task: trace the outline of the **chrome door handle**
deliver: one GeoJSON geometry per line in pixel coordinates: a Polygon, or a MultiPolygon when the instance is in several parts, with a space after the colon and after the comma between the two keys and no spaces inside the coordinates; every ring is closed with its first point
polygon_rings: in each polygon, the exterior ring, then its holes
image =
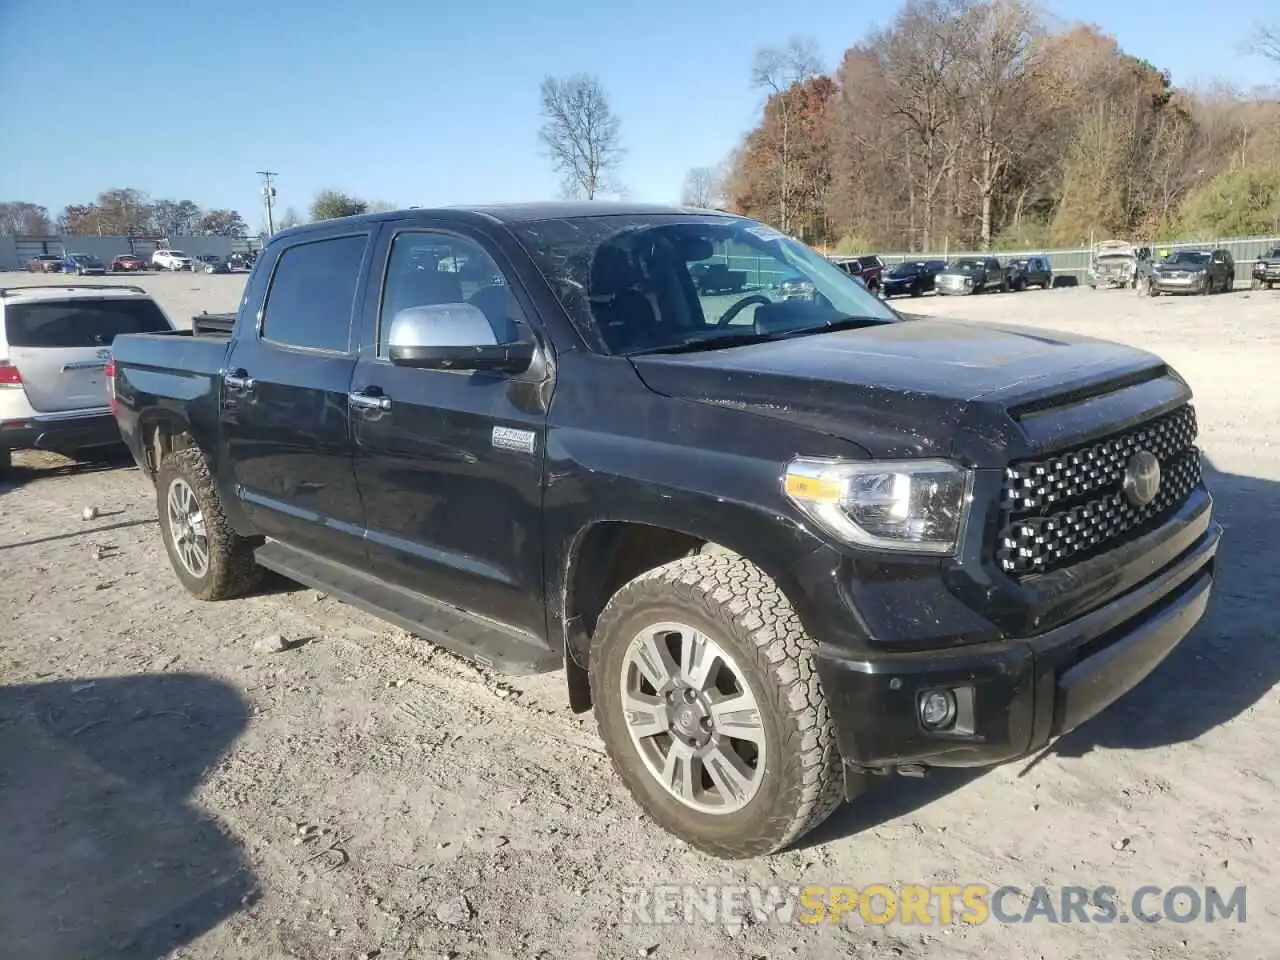
{"type": "Polygon", "coordinates": [[[350,405],[354,408],[373,411],[389,411],[392,407],[392,402],[390,398],[382,395],[373,395],[365,393],[349,393],[348,397],[350,405]]]}
{"type": "Polygon", "coordinates": [[[251,391],[257,382],[243,370],[236,370],[236,371],[224,373],[223,381],[226,386],[234,390],[245,391],[251,391]]]}

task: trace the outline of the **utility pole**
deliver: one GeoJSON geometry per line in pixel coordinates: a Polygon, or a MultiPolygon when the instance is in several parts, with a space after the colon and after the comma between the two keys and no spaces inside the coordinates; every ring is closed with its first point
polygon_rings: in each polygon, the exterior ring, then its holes
{"type": "Polygon", "coordinates": [[[262,191],[265,201],[268,224],[268,235],[274,235],[273,208],[273,202],[276,190],[272,184],[272,178],[278,175],[275,171],[261,170],[256,172],[264,179],[262,191]]]}

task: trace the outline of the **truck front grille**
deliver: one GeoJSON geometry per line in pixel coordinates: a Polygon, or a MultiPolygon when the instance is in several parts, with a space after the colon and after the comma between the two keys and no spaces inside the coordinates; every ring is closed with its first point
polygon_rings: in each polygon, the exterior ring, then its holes
{"type": "Polygon", "coordinates": [[[1194,409],[1188,404],[1170,413],[1090,445],[1070,450],[1044,460],[1015,462],[1007,468],[1003,490],[997,561],[1002,570],[1016,577],[1044,573],[1114,547],[1158,523],[1160,517],[1183,503],[1201,481],[1201,453],[1195,445],[1197,425],[1194,409]],[[1125,493],[1124,484],[1129,461],[1141,449],[1154,454],[1160,463],[1160,486],[1153,500],[1136,506],[1125,493]]]}

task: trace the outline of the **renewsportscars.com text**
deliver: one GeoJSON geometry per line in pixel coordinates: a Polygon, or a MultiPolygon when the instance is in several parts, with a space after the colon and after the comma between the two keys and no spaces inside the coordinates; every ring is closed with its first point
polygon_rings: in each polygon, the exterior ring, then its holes
{"type": "Polygon", "coordinates": [[[1246,886],[1231,888],[1143,885],[1126,894],[1113,885],[1082,886],[1002,885],[872,884],[860,888],[848,885],[765,886],[761,885],[667,885],[634,885],[621,888],[621,923],[650,925],[755,923],[760,924],[794,924],[947,925],[952,923],[1063,924],[1246,922],[1246,886]]]}

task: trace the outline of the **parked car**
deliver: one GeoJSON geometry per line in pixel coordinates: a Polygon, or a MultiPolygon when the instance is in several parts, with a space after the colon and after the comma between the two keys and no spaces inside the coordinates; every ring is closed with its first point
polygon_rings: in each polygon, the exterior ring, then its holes
{"type": "Polygon", "coordinates": [[[1280,283],[1280,247],[1276,247],[1261,256],[1254,262],[1251,272],[1251,289],[1258,289],[1264,286],[1268,289],[1272,289],[1275,284],[1280,283]]]}
{"type": "Polygon", "coordinates": [[[1148,291],[1152,297],[1161,294],[1184,293],[1208,294],[1231,291],[1234,285],[1235,263],[1228,249],[1191,249],[1175,251],[1155,266],[1148,291]]]}
{"type": "Polygon", "coordinates": [[[560,203],[403,211],[320,222],[276,233],[248,280],[230,333],[119,336],[109,374],[116,419],[142,473],[154,483],[160,535],[181,588],[204,601],[244,596],[269,568],[507,673],[564,667],[572,709],[592,710],[617,774],[652,820],[699,849],[724,858],[760,856],[790,845],[881,774],[921,775],[932,767],[985,766],[1036,753],[1138,684],[1201,619],[1216,572],[1220,532],[1202,478],[1191,389],[1159,356],[1097,339],[923,318],[908,320],[800,243],[748,218],[615,203],[560,203]],[[799,273],[816,288],[813,300],[775,300],[751,291],[714,319],[703,314],[687,268],[726,243],[752,251],[765,274],[799,273]],[[434,260],[462,252],[505,285],[412,266],[422,250],[434,260]],[[750,328],[731,322],[754,306],[750,328]]]}
{"type": "Polygon", "coordinates": [[[732,270],[725,264],[704,262],[694,264],[690,269],[690,275],[697,290],[701,293],[711,295],[741,292],[745,287],[747,276],[746,271],[732,270]]]}
{"type": "Polygon", "coordinates": [[[801,274],[794,274],[783,279],[779,284],[779,295],[784,301],[793,300],[812,301],[817,293],[817,288],[811,280],[801,274]]]}
{"type": "Polygon", "coordinates": [[[74,273],[80,276],[101,275],[106,274],[106,267],[101,260],[94,256],[81,253],[72,253],[65,258],[61,272],[74,273]]]}
{"type": "Polygon", "coordinates": [[[1053,283],[1053,271],[1048,257],[1042,254],[1011,258],[1006,264],[1006,272],[1011,290],[1021,291],[1031,286],[1046,290],[1051,288],[1053,283]]]}
{"type": "Polygon", "coordinates": [[[1009,278],[1004,268],[995,256],[981,257],[963,257],[953,260],[937,276],[935,282],[936,292],[941,295],[963,295],[994,291],[1005,291],[1009,289],[1009,278]]]}
{"type": "Polygon", "coordinates": [[[158,269],[173,271],[193,270],[195,261],[181,250],[161,249],[154,252],[151,259],[152,266],[158,269]]]}
{"type": "Polygon", "coordinates": [[[222,274],[229,273],[230,270],[225,260],[221,257],[215,254],[205,254],[196,256],[193,268],[207,274],[222,274]]]}
{"type": "Polygon", "coordinates": [[[247,270],[251,269],[257,258],[257,254],[254,250],[247,252],[233,252],[227,259],[228,267],[232,270],[247,270]]]}
{"type": "Polygon", "coordinates": [[[144,258],[131,254],[122,254],[114,257],[109,266],[110,272],[142,272],[148,268],[148,263],[144,258]]]}
{"type": "Polygon", "coordinates": [[[944,260],[921,260],[919,261],[907,261],[896,265],[883,275],[881,290],[882,294],[886,299],[900,295],[907,295],[917,297],[934,290],[937,275],[947,266],[944,260]]]}
{"type": "Polygon", "coordinates": [[[140,288],[118,285],[52,285],[0,288],[0,473],[10,466],[12,450],[43,449],[82,459],[93,459],[106,448],[121,450],[121,436],[108,404],[105,369],[115,337],[122,333],[172,332],[173,326],[158,304],[140,288]]]}
{"type": "Polygon", "coordinates": [[[1111,240],[1098,243],[1094,249],[1087,275],[1087,282],[1091,289],[1096,289],[1100,286],[1109,287],[1140,287],[1150,275],[1152,267],[1152,253],[1150,247],[1136,246],[1126,241],[1111,240]]]}
{"type": "Polygon", "coordinates": [[[859,277],[870,291],[878,294],[881,290],[885,264],[882,258],[877,255],[861,255],[849,257],[845,256],[833,258],[832,262],[851,275],[859,277]]]}
{"type": "Polygon", "coordinates": [[[40,255],[29,260],[26,267],[28,272],[39,273],[55,273],[62,272],[65,257],[61,255],[40,255]]]}

